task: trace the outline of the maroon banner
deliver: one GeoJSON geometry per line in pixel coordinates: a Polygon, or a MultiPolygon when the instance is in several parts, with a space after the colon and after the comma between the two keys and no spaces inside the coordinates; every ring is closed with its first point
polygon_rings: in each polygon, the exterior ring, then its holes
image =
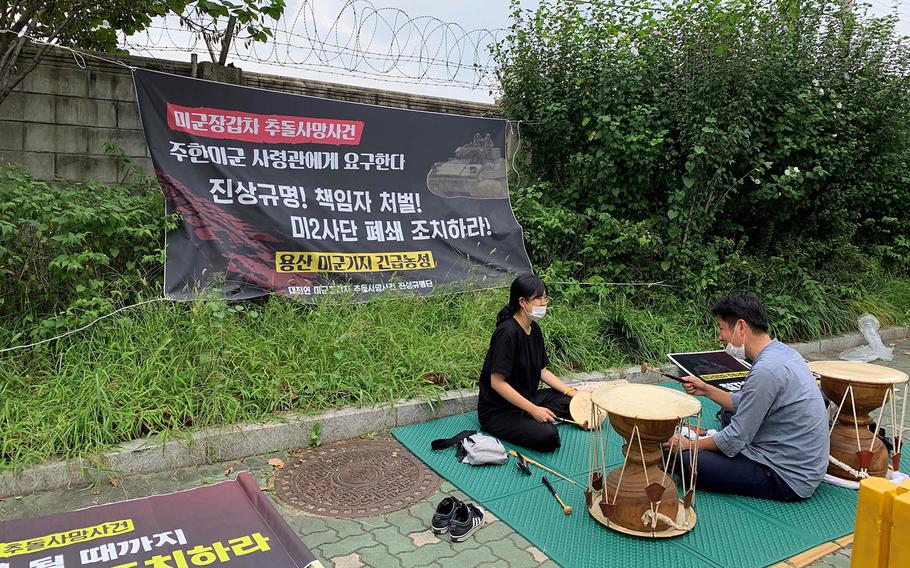
{"type": "Polygon", "coordinates": [[[321,568],[321,564],[288,526],[248,473],[242,471],[235,480],[175,493],[120,502],[37,518],[0,522],[0,568],[69,568],[87,566],[102,568],[188,568],[198,566],[213,566],[235,568],[321,568]]]}

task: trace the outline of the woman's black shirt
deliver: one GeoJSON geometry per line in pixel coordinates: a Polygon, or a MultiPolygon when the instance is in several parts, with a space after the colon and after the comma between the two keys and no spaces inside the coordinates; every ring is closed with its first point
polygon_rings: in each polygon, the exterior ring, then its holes
{"type": "Polygon", "coordinates": [[[541,370],[548,366],[549,362],[541,330],[536,322],[531,321],[531,334],[527,334],[513,316],[498,325],[492,336],[481,373],[478,403],[478,413],[481,421],[487,416],[504,410],[517,408],[496,392],[491,385],[491,374],[496,373],[503,375],[508,383],[522,396],[531,400],[538,389],[541,378],[541,370]]]}

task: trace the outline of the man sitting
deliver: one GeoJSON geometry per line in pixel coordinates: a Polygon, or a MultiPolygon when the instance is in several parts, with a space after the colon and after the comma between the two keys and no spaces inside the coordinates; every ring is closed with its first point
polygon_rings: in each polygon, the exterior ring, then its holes
{"type": "Polygon", "coordinates": [[[719,337],[727,352],[736,358],[753,360],[753,365],[741,390],[731,393],[710,385],[694,376],[685,377],[687,394],[706,396],[723,408],[722,429],[714,435],[692,440],[681,436],[672,441],[684,450],[681,455],[685,475],[689,475],[688,451],[697,445],[699,452],[696,466],[698,488],[782,501],[794,501],[810,497],[824,476],[828,464],[829,446],[828,414],[820,392],[804,358],[793,349],[769,336],[767,316],[757,296],[749,293],[728,296],[716,302],[711,310],[719,329],[719,337]]]}

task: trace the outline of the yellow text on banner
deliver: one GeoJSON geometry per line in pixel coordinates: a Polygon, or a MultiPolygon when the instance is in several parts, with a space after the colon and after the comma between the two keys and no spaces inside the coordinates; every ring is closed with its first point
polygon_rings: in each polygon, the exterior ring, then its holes
{"type": "Polygon", "coordinates": [[[436,269],[436,262],[431,251],[411,251],[409,252],[369,253],[294,252],[275,252],[276,271],[282,273],[330,272],[335,273],[350,273],[436,269]]]}
{"type": "Polygon", "coordinates": [[[74,544],[126,533],[134,531],[134,524],[131,518],[115,521],[110,521],[97,525],[43,536],[19,541],[0,543],[0,558],[4,558],[37,552],[67,546],[74,544]]]}
{"type": "Polygon", "coordinates": [[[748,376],[748,371],[736,371],[734,372],[707,374],[702,375],[701,378],[706,381],[714,381],[735,378],[740,378],[748,376]]]}

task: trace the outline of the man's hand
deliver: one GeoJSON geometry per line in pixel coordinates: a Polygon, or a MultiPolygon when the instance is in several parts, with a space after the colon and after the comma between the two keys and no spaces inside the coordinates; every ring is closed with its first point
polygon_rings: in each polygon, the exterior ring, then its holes
{"type": "Polygon", "coordinates": [[[697,377],[690,375],[682,378],[684,382],[683,385],[686,393],[690,395],[701,396],[709,396],[709,390],[711,387],[706,383],[697,377]]]}
{"type": "Polygon", "coordinates": [[[690,395],[704,396],[719,404],[724,409],[730,411],[734,411],[732,393],[726,391],[715,386],[708,384],[697,377],[690,375],[682,378],[685,392],[690,395]]]}
{"type": "Polygon", "coordinates": [[[664,450],[673,451],[677,449],[680,451],[691,450],[693,446],[697,441],[690,440],[690,439],[681,435],[673,436],[667,441],[663,443],[664,450]]]}
{"type": "Polygon", "coordinates": [[[535,406],[528,412],[537,422],[544,423],[555,423],[555,413],[549,409],[544,407],[539,406],[535,406]]]}

